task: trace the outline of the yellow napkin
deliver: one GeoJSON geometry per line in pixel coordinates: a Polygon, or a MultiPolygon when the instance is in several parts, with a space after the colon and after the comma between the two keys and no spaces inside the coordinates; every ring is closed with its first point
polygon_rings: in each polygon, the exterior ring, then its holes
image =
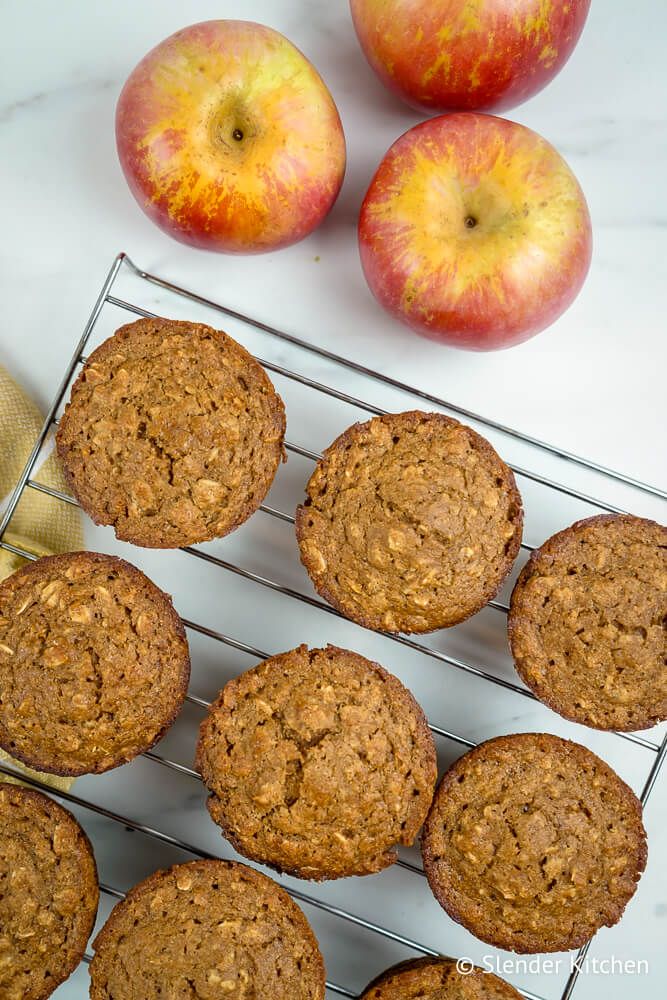
{"type": "MultiPolygon", "coordinates": [[[[38,491],[26,487],[3,539],[22,549],[39,556],[60,552],[78,550],[84,548],[83,533],[78,509],[38,491]]],[[[4,367],[0,364],[0,513],[17,481],[42,426],[43,418],[36,406],[10,376],[4,367]]],[[[54,441],[51,433],[32,476],[33,480],[68,493],[67,485],[53,449],[54,441]]],[[[57,789],[66,790],[71,787],[72,779],[38,773],[18,763],[0,748],[0,760],[5,761],[57,789]]],[[[0,581],[8,576],[27,560],[0,547],[0,581]]],[[[0,773],[0,780],[9,780],[0,773]]]]}

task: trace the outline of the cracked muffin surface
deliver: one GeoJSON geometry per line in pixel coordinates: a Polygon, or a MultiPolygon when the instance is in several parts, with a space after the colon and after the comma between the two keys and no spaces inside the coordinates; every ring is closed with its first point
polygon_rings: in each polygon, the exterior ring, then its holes
{"type": "Polygon", "coordinates": [[[550,735],[525,733],[488,740],[460,758],[442,778],[424,827],[422,849],[425,869],[433,894],[450,916],[482,940],[506,950],[527,953],[566,951],[583,945],[601,927],[617,924],[646,865],[647,848],[640,803],[632,791],[605,762],[581,745],[550,735]]]}
{"type": "Polygon", "coordinates": [[[374,873],[396,861],[395,845],[412,843],[428,811],[437,775],[435,748],[424,714],[408,690],[392,674],[358,654],[332,646],[311,650],[304,646],[270,658],[227,684],[201,726],[196,763],[211,794],[208,803],[209,813],[235,848],[247,857],[299,877],[321,879],[374,873]]]}
{"type": "Polygon", "coordinates": [[[96,917],[99,895],[96,865],[89,840],[73,816],[50,798],[35,790],[3,782],[0,786],[0,996],[5,1000],[46,1000],[74,970],[82,959],[96,917]]]}
{"type": "Polygon", "coordinates": [[[381,416],[350,427],[325,451],[307,485],[307,500],[297,509],[296,528],[301,558],[318,592],[343,615],[369,628],[392,632],[421,633],[456,624],[474,614],[495,596],[515,560],[521,541],[523,512],[513,473],[486,440],[470,428],[442,414],[412,411],[381,416]]]}
{"type": "Polygon", "coordinates": [[[459,972],[455,960],[448,958],[437,958],[425,957],[399,963],[383,972],[370,983],[362,994],[359,1000],[521,1000],[521,994],[510,985],[493,974],[479,968],[466,967],[466,972],[459,972]]]}
{"type": "Polygon", "coordinates": [[[649,728],[667,717],[667,527],[630,515],[603,515],[578,522],[548,539],[540,548],[535,550],[520,574],[512,594],[508,628],[511,648],[518,673],[538,698],[567,718],[598,729],[626,731],[649,728]]]}
{"type": "Polygon", "coordinates": [[[287,892],[266,876],[240,863],[211,860],[180,864],[166,871],[159,871],[134,887],[114,909],[94,942],[95,955],[90,967],[90,1000],[190,1000],[194,997],[210,1000],[325,1000],[325,973],[319,947],[306,918],[287,892]]]}
{"type": "Polygon", "coordinates": [[[128,761],[157,742],[177,716],[186,694],[190,670],[188,647],[182,624],[169,598],[140,571],[120,558],[89,552],[79,552],[41,558],[25,566],[0,583],[0,747],[37,770],[66,775],[102,772],[128,761]]]}
{"type": "Polygon", "coordinates": [[[262,367],[247,351],[226,334],[201,324],[156,318],[142,319],[122,327],[91,354],[72,389],[56,435],[58,453],[75,496],[96,524],[113,525],[117,538],[148,547],[178,547],[224,536],[242,523],[258,508],[268,491],[284,453],[285,414],[283,404],[262,367]]]}

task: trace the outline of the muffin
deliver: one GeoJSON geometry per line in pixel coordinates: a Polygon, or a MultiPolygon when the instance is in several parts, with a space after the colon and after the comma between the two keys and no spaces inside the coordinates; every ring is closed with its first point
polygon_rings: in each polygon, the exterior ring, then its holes
{"type": "Polygon", "coordinates": [[[389,672],[358,654],[332,646],[310,650],[305,646],[270,658],[227,684],[200,727],[196,764],[209,791],[208,811],[238,852],[251,859],[299,877],[318,880],[375,873],[396,861],[396,844],[411,845],[428,812],[437,776],[435,747],[424,714],[408,690],[389,672]]]}
{"type": "Polygon", "coordinates": [[[14,784],[0,783],[0,996],[5,1000],[45,1000],[70,976],[81,960],[95,921],[99,896],[97,869],[89,840],[72,815],[44,794],[14,784]]]}
{"type": "Polygon", "coordinates": [[[391,632],[422,633],[461,622],[482,608],[496,594],[511,567],[520,546],[523,516],[521,500],[513,475],[488,442],[470,428],[442,414],[414,411],[377,417],[349,428],[325,451],[307,486],[307,500],[297,509],[296,528],[301,558],[318,592],[343,615],[368,628],[391,632]]]}
{"type": "Polygon", "coordinates": [[[551,735],[526,733],[495,738],[481,744],[460,758],[441,780],[423,831],[422,850],[425,870],[434,895],[450,916],[479,938],[496,947],[523,953],[565,951],[584,945],[600,927],[617,924],[646,864],[647,851],[640,802],[609,766],[583,746],[551,735]]]}
{"type": "Polygon", "coordinates": [[[122,327],[91,354],[73,388],[57,433],[58,453],[76,498],[97,524],[112,525],[118,538],[146,547],[173,548],[224,536],[240,525],[258,508],[269,489],[283,454],[284,406],[263,369],[245,349],[222,332],[200,324],[156,318],[142,319],[122,327]]]}
{"type": "Polygon", "coordinates": [[[629,515],[604,515],[580,521],[555,535],[534,551],[520,574],[512,594],[509,621],[510,644],[518,672],[537,697],[565,718],[599,729],[627,731],[648,728],[667,718],[667,644],[664,624],[667,619],[667,527],[629,515]]]}
{"type": "Polygon", "coordinates": [[[400,963],[385,971],[369,984],[359,1000],[439,1000],[522,1000],[520,993],[507,983],[491,973],[476,967],[472,968],[466,963],[465,971],[459,972],[453,959],[425,957],[400,963]]]}
{"type": "Polygon", "coordinates": [[[0,584],[0,747],[25,764],[40,771],[72,776],[103,772],[126,762],[154,745],[173,722],[186,696],[190,670],[188,648],[182,624],[169,598],[136,568],[119,558],[91,552],[77,552],[42,558],[23,567],[0,584]]]}
{"type": "Polygon", "coordinates": [[[207,860],[178,865],[167,871],[159,871],[133,888],[114,908],[94,943],[95,954],[90,967],[90,1000],[188,1000],[192,998],[247,997],[256,1000],[323,1000],[325,993],[324,967],[318,944],[304,915],[286,892],[269,878],[244,865],[220,860],[207,860]]]}

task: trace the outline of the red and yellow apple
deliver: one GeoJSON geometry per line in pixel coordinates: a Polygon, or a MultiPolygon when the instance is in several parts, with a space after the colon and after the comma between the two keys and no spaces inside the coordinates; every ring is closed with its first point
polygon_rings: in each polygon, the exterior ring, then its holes
{"type": "Polygon", "coordinates": [[[345,140],[337,108],[324,82],[305,56],[286,38],[271,28],[245,21],[217,20],[198,23],[175,33],[149,52],[130,75],[119,98],[116,114],[116,138],[120,162],[131,191],[144,211],[160,228],[180,241],[202,248],[237,253],[274,250],[302,239],[322,221],[338,196],[345,169],[345,140]]]}
{"type": "Polygon", "coordinates": [[[530,129],[507,120],[482,114],[464,112],[432,118],[412,128],[394,143],[377,170],[363,202],[359,222],[359,244],[363,269],[372,293],[390,313],[424,336],[450,345],[473,350],[489,350],[512,346],[533,336],[553,322],[570,305],[582,287],[590,265],[592,244],[590,219],[584,195],[572,171],[552,145],[530,129]]]}
{"type": "Polygon", "coordinates": [[[576,45],[584,26],[591,0],[351,0],[352,17],[362,48],[369,62],[386,86],[416,107],[431,112],[462,110],[503,110],[521,103],[545,87],[563,67],[576,45]]]}

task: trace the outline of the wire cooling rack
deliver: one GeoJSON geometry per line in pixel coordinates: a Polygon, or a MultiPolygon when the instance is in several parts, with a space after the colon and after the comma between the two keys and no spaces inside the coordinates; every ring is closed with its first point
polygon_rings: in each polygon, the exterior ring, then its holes
{"type": "MultiPolygon", "coordinates": [[[[7,502],[0,524],[0,546],[29,560],[35,557],[6,539],[7,528],[25,490],[37,490],[67,504],[77,505],[75,499],[32,478],[51,437],[69,386],[104,315],[111,310],[110,323],[121,314],[148,317],[157,315],[135,302],[112,294],[121,273],[133,278],[141,292],[167,296],[173,307],[160,312],[172,316],[176,307],[221,315],[278,351],[302,358],[309,366],[324,365],[331,378],[371,385],[376,393],[390,393],[394,411],[425,404],[455,414],[504,440],[503,457],[512,443],[525,455],[538,455],[555,470],[553,477],[514,461],[509,462],[522,485],[527,511],[548,509],[556,496],[571,506],[571,520],[600,511],[619,512],[632,507],[639,497],[661,504],[667,497],[664,491],[460,407],[380,373],[138,268],[126,254],[120,253],[114,261],[88,319],[21,476],[7,502]],[[605,491],[623,492],[631,501],[621,507],[560,479],[557,468],[580,474],[604,484],[605,491]]],[[[181,551],[219,571],[219,587],[226,586],[221,574],[235,576],[251,586],[249,602],[262,590],[271,592],[318,613],[341,619],[339,613],[315,596],[301,576],[301,587],[289,585],[267,574],[262,562],[266,535],[261,535],[252,568],[226,558],[211,547],[188,547],[181,551]]],[[[512,679],[511,671],[476,664],[476,657],[455,652],[438,640],[427,641],[379,632],[381,638],[416,656],[418,664],[433,661],[443,670],[443,683],[453,683],[454,675],[485,682],[510,695],[535,702],[532,693],[512,679]]],[[[437,949],[325,897],[318,886],[303,892],[303,884],[287,879],[286,888],[307,909],[354,929],[356,943],[364,947],[355,935],[370,933],[401,953],[391,958],[449,953],[445,946],[437,949]]],[[[193,858],[222,856],[181,837],[68,791],[56,793],[72,806],[193,858]]],[[[374,415],[388,411],[263,355],[257,359],[278,379],[309,394],[314,420],[326,401],[374,415]]],[[[609,735],[607,739],[627,743],[643,755],[640,800],[645,807],[667,754],[667,729],[644,735],[626,733],[609,735]]],[[[183,620],[191,636],[200,636],[258,660],[271,654],[239,638],[189,618],[183,620]]],[[[431,731],[447,745],[449,758],[475,746],[478,741],[430,720],[431,731]]],[[[187,764],[153,750],[142,756],[172,773],[200,782],[199,774],[187,764]]],[[[497,637],[503,634],[507,604],[501,599],[490,602],[488,611],[500,619],[481,628],[484,635],[492,634],[490,660],[498,650],[497,637]]],[[[580,952],[559,994],[561,1000],[571,1000],[590,942],[580,952]]],[[[307,463],[318,460],[320,453],[302,443],[287,440],[286,451],[307,463]]],[[[424,874],[415,852],[411,857],[400,856],[396,867],[422,881],[424,874]]],[[[270,518],[293,525],[294,515],[267,502],[259,509],[270,518]]],[[[326,985],[330,995],[358,998],[359,988],[329,980],[326,985]]],[[[103,881],[101,891],[112,901],[125,897],[120,889],[103,881]]],[[[186,700],[200,710],[208,708],[210,700],[189,692],[186,700]]],[[[574,738],[589,744],[593,738],[591,731],[576,727],[574,738]]],[[[518,985],[526,1000],[545,1000],[542,996],[518,985]]],[[[339,419],[336,434],[352,421],[348,416],[339,419]]],[[[543,526],[534,541],[539,544],[550,530],[543,526]]],[[[142,550],[126,553],[132,562],[140,559],[142,550]]],[[[551,729],[565,724],[549,714],[551,729]]],[[[354,882],[353,898],[359,899],[360,880],[354,882]]],[[[413,891],[428,894],[428,887],[422,882],[413,891]]],[[[0,764],[2,774],[17,774],[10,767],[0,764]]],[[[25,779],[33,786],[46,788],[37,780],[25,779]]],[[[528,552],[534,547],[524,542],[522,549],[528,552]]],[[[336,978],[347,970],[336,967],[336,978]]],[[[351,630],[361,628],[346,622],[351,630]]]]}

